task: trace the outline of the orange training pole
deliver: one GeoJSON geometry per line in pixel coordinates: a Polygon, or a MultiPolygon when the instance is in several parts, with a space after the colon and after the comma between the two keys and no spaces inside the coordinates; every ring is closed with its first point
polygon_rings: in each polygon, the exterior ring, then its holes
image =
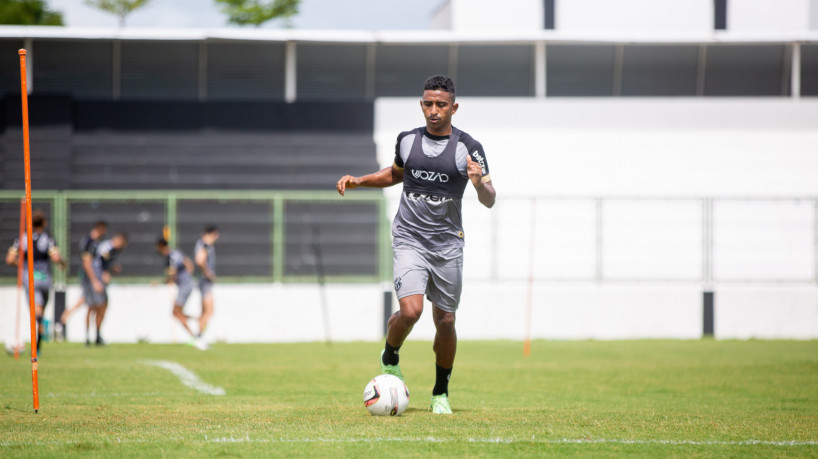
{"type": "Polygon", "coordinates": [[[19,325],[21,308],[22,274],[23,259],[22,242],[25,230],[24,222],[26,214],[25,209],[25,200],[21,198],[20,205],[19,234],[18,239],[20,247],[18,247],[18,262],[17,285],[17,294],[15,328],[14,356],[15,360],[19,360],[19,355],[21,339],[20,334],[20,323],[19,325]]]}
{"type": "Polygon", "coordinates": [[[35,317],[33,265],[32,216],[30,150],[27,93],[26,49],[19,49],[21,82],[22,112],[22,121],[24,149],[25,189],[26,212],[28,277],[29,285],[29,298],[31,341],[32,383],[33,395],[33,403],[35,414],[39,409],[38,376],[38,362],[36,346],[37,340],[37,331],[35,317]]]}

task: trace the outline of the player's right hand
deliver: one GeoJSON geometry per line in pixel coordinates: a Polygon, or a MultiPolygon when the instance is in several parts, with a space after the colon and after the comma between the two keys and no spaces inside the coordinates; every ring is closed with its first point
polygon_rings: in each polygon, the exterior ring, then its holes
{"type": "Polygon", "coordinates": [[[344,196],[345,190],[348,189],[352,189],[356,188],[360,186],[360,179],[356,177],[349,175],[345,175],[336,183],[336,188],[340,195],[344,196]]]}
{"type": "Polygon", "coordinates": [[[103,285],[98,281],[94,281],[92,284],[93,289],[98,293],[102,293],[104,290],[103,285]]]}

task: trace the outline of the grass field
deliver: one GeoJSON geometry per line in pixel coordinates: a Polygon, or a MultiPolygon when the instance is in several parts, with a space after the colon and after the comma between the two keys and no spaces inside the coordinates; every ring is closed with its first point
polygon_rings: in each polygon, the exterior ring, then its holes
{"type": "Polygon", "coordinates": [[[0,358],[0,456],[286,456],[572,456],[629,455],[654,456],[818,456],[818,342],[704,341],[534,342],[530,359],[523,358],[520,342],[461,342],[451,385],[452,416],[434,416],[427,411],[434,375],[433,356],[429,342],[410,342],[402,349],[402,366],[412,396],[409,410],[400,418],[371,417],[362,405],[361,393],[368,380],[377,373],[378,343],[331,344],[216,345],[207,353],[179,345],[112,345],[102,349],[73,344],[47,344],[40,365],[41,412],[32,413],[29,361],[0,358]],[[226,395],[209,395],[183,385],[179,377],[154,361],[175,362],[194,372],[205,383],[224,389],[226,395]]]}

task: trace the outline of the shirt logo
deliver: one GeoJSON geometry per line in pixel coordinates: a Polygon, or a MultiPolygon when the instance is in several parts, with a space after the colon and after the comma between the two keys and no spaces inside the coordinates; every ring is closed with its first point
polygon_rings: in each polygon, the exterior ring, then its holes
{"type": "Polygon", "coordinates": [[[399,291],[402,286],[402,284],[401,277],[397,277],[396,279],[395,277],[394,283],[395,291],[399,291]]]}
{"type": "Polygon", "coordinates": [[[414,178],[429,181],[438,181],[441,183],[447,183],[449,180],[449,176],[446,174],[437,172],[433,172],[418,170],[412,170],[411,173],[414,178]]]}
{"type": "Polygon", "coordinates": [[[482,171],[482,172],[485,176],[486,173],[485,159],[479,152],[479,150],[475,150],[471,155],[481,167],[482,171]]]}

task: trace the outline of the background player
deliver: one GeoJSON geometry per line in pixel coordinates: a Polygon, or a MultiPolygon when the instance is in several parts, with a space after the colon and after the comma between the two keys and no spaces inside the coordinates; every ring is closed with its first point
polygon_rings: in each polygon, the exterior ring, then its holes
{"type": "MultiPolygon", "coordinates": [[[[51,283],[51,262],[57,263],[60,269],[65,269],[66,263],[61,257],[53,239],[45,230],[48,223],[43,212],[35,209],[32,213],[32,222],[33,266],[35,315],[38,326],[38,337],[36,345],[38,355],[45,332],[42,325],[44,308],[48,302],[51,283]]],[[[27,296],[29,291],[27,256],[27,238],[22,240],[17,238],[7,252],[6,263],[10,265],[16,266],[18,262],[18,251],[22,249],[25,262],[23,274],[23,285],[27,296]]]]}
{"type": "MultiPolygon", "coordinates": [[[[90,231],[79,241],[79,251],[81,258],[81,265],[79,275],[83,292],[80,297],[74,305],[63,313],[60,319],[60,323],[65,327],[68,319],[71,315],[85,303],[85,291],[95,288],[95,281],[98,286],[98,291],[102,291],[102,287],[101,280],[96,279],[93,268],[93,259],[98,245],[107,232],[108,226],[107,222],[101,220],[96,222],[90,231]]],[[[86,345],[90,345],[90,325],[91,309],[89,308],[86,315],[86,345]]]]}
{"type": "Polygon", "coordinates": [[[381,355],[381,372],[403,377],[399,365],[399,349],[422,313],[424,292],[433,305],[433,317],[436,328],[434,351],[436,355],[436,381],[432,394],[431,408],[434,413],[451,414],[448,387],[456,351],[455,313],[459,304],[462,287],[462,271],[464,236],[462,225],[461,200],[467,184],[472,183],[482,204],[490,208],[495,202],[495,194],[482,145],[467,134],[452,126],[451,119],[458,109],[455,99],[455,86],[451,78],[438,75],[427,79],[420,103],[427,125],[398,135],[394,162],[392,166],[362,177],[344,176],[337,183],[337,191],[343,196],[346,189],[361,187],[383,188],[404,182],[399,208],[392,227],[394,258],[394,287],[399,300],[399,310],[389,318],[385,348],[381,355]]]}
{"type": "Polygon", "coordinates": [[[204,228],[201,238],[196,242],[194,250],[195,263],[199,267],[202,275],[199,284],[201,295],[201,301],[202,311],[199,320],[199,330],[198,339],[203,340],[203,335],[207,327],[208,323],[214,312],[214,299],[212,291],[213,285],[216,279],[216,273],[215,269],[216,261],[215,249],[214,244],[219,238],[220,234],[218,228],[213,225],[209,225],[204,228]]]}
{"type": "MultiPolygon", "coordinates": [[[[120,232],[114,235],[111,239],[100,242],[93,257],[93,276],[99,283],[92,283],[92,288],[85,291],[86,302],[94,313],[97,333],[95,343],[99,346],[106,344],[101,335],[101,328],[109,303],[107,291],[107,287],[111,279],[112,272],[117,273],[121,270],[120,266],[115,262],[117,257],[125,247],[128,239],[125,233],[120,232]]],[[[91,344],[88,340],[85,344],[91,344]]]]}
{"type": "Polygon", "coordinates": [[[177,296],[174,302],[173,309],[173,314],[190,334],[193,340],[191,344],[204,351],[207,347],[204,341],[196,336],[187,323],[189,316],[185,315],[183,309],[194,287],[192,276],[194,269],[193,262],[178,249],[171,250],[167,242],[164,238],[160,238],[156,244],[157,252],[164,256],[164,265],[168,283],[175,283],[177,286],[177,296]]]}

